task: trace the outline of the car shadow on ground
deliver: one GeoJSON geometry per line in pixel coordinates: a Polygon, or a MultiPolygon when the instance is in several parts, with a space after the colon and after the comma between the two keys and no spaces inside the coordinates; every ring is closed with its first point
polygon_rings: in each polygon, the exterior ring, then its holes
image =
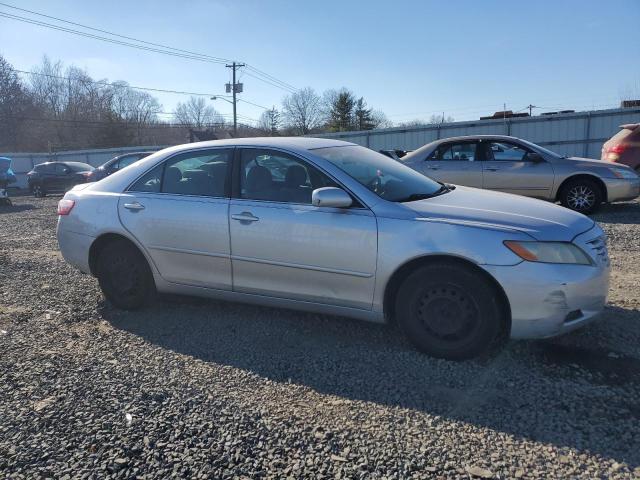
{"type": "Polygon", "coordinates": [[[12,206],[0,204],[0,214],[16,213],[24,211],[31,210],[36,208],[34,205],[30,204],[21,203],[17,204],[15,202],[12,206]]]}
{"type": "Polygon", "coordinates": [[[640,214],[640,204],[636,200],[631,202],[627,202],[607,204],[603,204],[598,211],[594,213],[591,217],[594,221],[615,224],[638,224],[637,219],[640,214]]]}
{"type": "MultiPolygon", "coordinates": [[[[640,452],[632,447],[633,439],[612,438],[605,433],[613,423],[627,424],[631,433],[640,423],[640,400],[624,394],[626,388],[636,389],[640,381],[640,360],[622,356],[610,357],[610,352],[569,346],[564,342],[510,342],[502,351],[483,359],[466,362],[450,362],[431,358],[418,352],[406,342],[396,328],[342,318],[198,299],[166,300],[154,307],[140,312],[121,312],[103,304],[102,314],[114,327],[133,333],[158,346],[214,364],[239,368],[277,382],[291,382],[309,387],[319,392],[348,399],[410,409],[508,433],[520,438],[588,451],[629,464],[633,468],[640,465],[640,452]],[[604,412],[618,411],[616,418],[604,412]]],[[[608,314],[623,313],[624,308],[610,307],[608,314]]]]}

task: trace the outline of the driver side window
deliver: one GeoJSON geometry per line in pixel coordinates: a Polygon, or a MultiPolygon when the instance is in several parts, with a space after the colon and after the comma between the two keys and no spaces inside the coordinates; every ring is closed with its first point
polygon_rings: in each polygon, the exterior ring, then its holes
{"type": "Polygon", "coordinates": [[[304,204],[311,204],[313,190],[322,187],[337,186],[331,179],[308,164],[288,154],[273,150],[244,148],[241,152],[241,198],[256,200],[304,204]]]}
{"type": "Polygon", "coordinates": [[[488,160],[499,161],[509,161],[516,162],[527,161],[528,150],[514,144],[505,142],[492,142],[487,145],[487,152],[488,160]]]}

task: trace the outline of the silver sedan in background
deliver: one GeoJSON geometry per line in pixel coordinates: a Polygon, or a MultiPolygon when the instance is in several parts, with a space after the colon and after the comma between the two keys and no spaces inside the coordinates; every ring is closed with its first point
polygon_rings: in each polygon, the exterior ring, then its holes
{"type": "Polygon", "coordinates": [[[320,312],[381,322],[394,320],[418,349],[438,357],[458,360],[475,356],[506,338],[539,338],[557,335],[578,328],[595,318],[605,305],[609,278],[609,263],[603,231],[590,218],[546,202],[499,193],[438,183],[383,155],[363,147],[335,140],[306,138],[259,138],[204,142],[168,148],[143,159],[98,182],[76,186],[59,202],[57,237],[63,257],[81,271],[96,276],[106,298],[117,307],[134,310],[148,304],[157,292],[179,293],[320,312]]]}
{"type": "Polygon", "coordinates": [[[560,203],[565,207],[584,213],[592,213],[603,202],[613,202],[633,199],[640,195],[640,176],[629,167],[590,159],[562,156],[542,147],[515,137],[505,136],[480,135],[441,139],[428,144],[406,155],[400,161],[413,169],[438,181],[522,195],[560,203]]]}

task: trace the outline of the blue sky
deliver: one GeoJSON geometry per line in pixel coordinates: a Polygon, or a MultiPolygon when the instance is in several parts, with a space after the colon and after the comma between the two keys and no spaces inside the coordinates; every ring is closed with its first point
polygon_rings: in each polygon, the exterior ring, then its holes
{"type": "MultiPolygon", "coordinates": [[[[325,1],[193,0],[189,1],[155,0],[94,2],[83,0],[5,0],[14,5],[145,40],[246,62],[297,87],[311,86],[320,93],[328,88],[348,87],[395,122],[424,118],[443,111],[457,119],[471,119],[500,110],[505,102],[508,109],[519,110],[532,103],[547,110],[571,108],[579,109],[612,107],[620,101],[621,94],[630,88],[640,95],[640,0],[497,1],[325,1]]],[[[45,56],[85,68],[95,78],[127,81],[133,85],[200,92],[222,93],[230,72],[223,66],[145,52],[0,18],[0,53],[18,69],[29,70],[45,56]]],[[[278,105],[286,92],[245,75],[243,98],[265,106],[278,105]]],[[[167,112],[185,97],[168,95],[157,95],[167,112]]],[[[262,110],[247,104],[239,104],[239,113],[256,119],[262,110]]],[[[219,101],[214,104],[221,113],[230,113],[230,105],[219,101]]],[[[1,5],[0,11],[29,16],[1,5]]]]}

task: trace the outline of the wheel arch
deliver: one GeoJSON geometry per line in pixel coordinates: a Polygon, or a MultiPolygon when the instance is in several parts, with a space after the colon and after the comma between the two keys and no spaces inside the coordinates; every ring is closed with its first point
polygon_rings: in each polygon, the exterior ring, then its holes
{"type": "Polygon", "coordinates": [[[607,203],[608,194],[606,185],[602,179],[595,175],[586,173],[578,173],[580,174],[575,174],[567,178],[559,185],[555,196],[555,200],[559,201],[562,194],[563,190],[569,182],[577,180],[584,179],[592,181],[598,185],[601,190],[602,196],[602,201],[607,203]]]}
{"type": "Polygon", "coordinates": [[[507,296],[504,290],[497,280],[488,272],[472,261],[463,257],[450,255],[427,255],[411,259],[406,262],[396,269],[385,286],[383,298],[383,308],[385,317],[389,323],[395,323],[395,297],[404,279],[417,269],[431,264],[440,263],[447,263],[462,266],[478,273],[488,281],[495,291],[500,303],[500,307],[503,313],[503,335],[508,338],[511,328],[511,307],[507,296]]]}
{"type": "Polygon", "coordinates": [[[97,259],[101,251],[109,244],[115,241],[125,241],[136,249],[148,263],[149,267],[153,273],[155,268],[154,264],[148,257],[143,249],[134,241],[130,238],[120,233],[112,232],[106,232],[98,236],[91,245],[89,251],[89,257],[88,259],[90,271],[93,276],[96,276],[96,265],[97,259]]]}

